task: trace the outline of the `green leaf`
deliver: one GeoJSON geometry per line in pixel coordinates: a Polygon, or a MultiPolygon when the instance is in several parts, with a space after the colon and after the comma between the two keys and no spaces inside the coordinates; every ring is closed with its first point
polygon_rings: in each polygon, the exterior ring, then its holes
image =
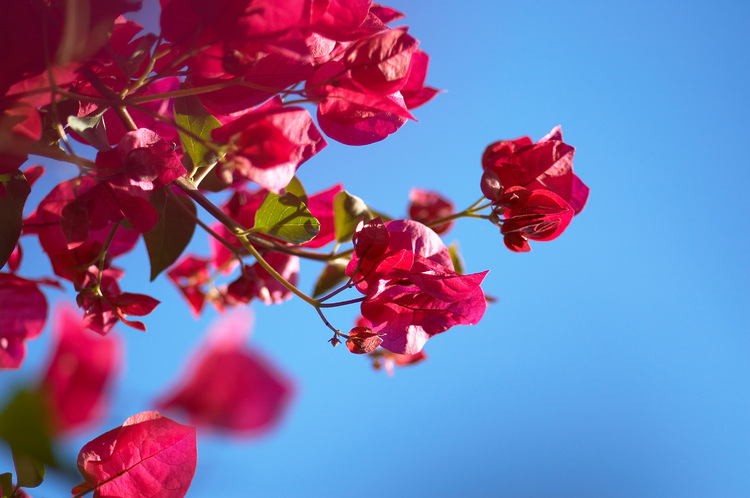
{"type": "MultiPolygon", "coordinates": [[[[35,461],[56,467],[57,463],[52,450],[53,434],[49,418],[49,409],[41,393],[23,390],[19,390],[0,414],[0,438],[8,443],[14,455],[26,455],[35,461]]],[[[22,476],[18,476],[19,482],[22,476]]]]}
{"type": "Polygon", "coordinates": [[[381,217],[382,222],[392,221],[394,219],[393,218],[387,215],[380,212],[376,211],[371,208],[369,208],[373,218],[381,217]]]}
{"type": "Polygon", "coordinates": [[[313,293],[313,298],[317,298],[332,291],[337,287],[348,279],[348,277],[345,273],[345,269],[347,265],[347,260],[336,260],[326,265],[317,280],[313,293]]]}
{"type": "Polygon", "coordinates": [[[256,213],[254,225],[252,231],[266,234],[284,241],[298,245],[308,241],[315,237],[320,232],[320,223],[310,212],[304,202],[294,194],[288,193],[281,195],[269,192],[256,213]]]}
{"type": "Polygon", "coordinates": [[[305,190],[302,184],[299,179],[295,176],[284,189],[285,193],[290,193],[296,195],[303,203],[308,204],[308,198],[305,190]]]}
{"type": "Polygon", "coordinates": [[[31,188],[22,171],[18,170],[8,174],[0,175],[0,269],[6,264],[17,244],[23,225],[23,209],[31,188]]]}
{"type": "Polygon", "coordinates": [[[12,454],[17,477],[17,485],[22,487],[33,488],[39,486],[44,481],[46,470],[44,463],[24,453],[20,453],[17,451],[12,451],[12,454]]]}
{"type": "Polygon", "coordinates": [[[14,489],[13,482],[12,477],[13,479],[12,473],[8,472],[6,473],[0,474],[0,490],[1,498],[12,498],[14,489]]]}
{"type": "Polygon", "coordinates": [[[87,117],[68,116],[67,120],[68,126],[85,140],[99,151],[106,151],[111,149],[107,136],[105,122],[103,118],[103,113],[97,116],[87,117]]]}
{"type": "MultiPolygon", "coordinates": [[[[211,142],[211,131],[221,126],[220,122],[208,112],[197,97],[193,96],[175,98],[174,109],[174,118],[178,125],[205,141],[211,142]]],[[[187,153],[195,167],[203,167],[215,164],[219,159],[216,153],[206,147],[199,141],[181,130],[178,131],[184,150],[187,153]]]]}
{"type": "Polygon", "coordinates": [[[189,197],[182,195],[168,195],[162,188],[152,195],[151,201],[159,213],[159,221],[150,231],[143,234],[144,239],[149,257],[151,269],[150,280],[152,281],[163,271],[177,261],[192,239],[195,229],[197,212],[195,204],[189,197]],[[193,213],[192,218],[187,212],[193,213]]]}
{"type": "Polygon", "coordinates": [[[372,214],[363,200],[343,190],[339,192],[335,195],[333,204],[334,210],[334,223],[336,238],[338,242],[347,242],[351,240],[357,225],[362,218],[367,222],[374,218],[372,214]]]}
{"type": "Polygon", "coordinates": [[[453,242],[448,248],[449,254],[451,258],[454,267],[454,271],[460,274],[465,274],[465,269],[464,265],[463,260],[460,254],[459,246],[457,242],[453,242]]]}

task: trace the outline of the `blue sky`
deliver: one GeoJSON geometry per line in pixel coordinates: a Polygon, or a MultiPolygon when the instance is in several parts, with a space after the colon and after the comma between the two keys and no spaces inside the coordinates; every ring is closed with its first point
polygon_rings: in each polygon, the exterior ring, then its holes
{"type": "MultiPolygon", "coordinates": [[[[479,198],[480,157],[485,145],[496,140],[529,135],[536,140],[561,123],[566,142],[576,147],[575,171],[592,190],[588,205],[558,240],[533,244],[531,254],[514,254],[505,249],[497,228],[478,220],[462,220],[445,241],[459,240],[468,272],[491,270],[482,288],[499,299],[476,327],[457,327],[427,342],[428,361],[390,377],[372,371],[365,360],[325,343],[330,336],[311,308],[296,300],[274,308],[253,304],[255,327],[252,342],[297,380],[297,397],[279,429],[264,438],[240,443],[218,436],[200,435],[198,470],[189,496],[611,496],[746,496],[750,494],[750,274],[747,258],[750,242],[743,215],[749,211],[750,172],[745,134],[750,114],[748,48],[750,44],[750,4],[739,2],[464,2],[401,1],[388,4],[408,14],[404,22],[432,58],[427,83],[447,91],[414,113],[419,118],[382,143],[360,148],[332,145],[302,167],[298,174],[310,193],[339,182],[377,209],[404,216],[411,186],[439,190],[462,208],[479,198]]],[[[72,461],[83,443],[145,408],[172,383],[213,317],[196,322],[164,278],[149,285],[146,252],[141,246],[126,261],[130,272],[123,286],[156,295],[164,303],[147,319],[148,333],[118,328],[127,343],[127,371],[116,391],[113,411],[102,426],[65,445],[72,461]]],[[[35,374],[48,346],[47,334],[29,345],[29,361],[19,373],[5,374],[9,386],[35,374]]],[[[57,496],[67,484],[53,477],[33,496],[57,496]]],[[[29,248],[25,270],[47,272],[44,261],[29,248]]],[[[301,288],[311,289],[318,266],[304,264],[301,288]]],[[[356,309],[331,315],[343,329],[350,324],[356,309]]],[[[204,240],[194,250],[207,255],[204,240]]]]}

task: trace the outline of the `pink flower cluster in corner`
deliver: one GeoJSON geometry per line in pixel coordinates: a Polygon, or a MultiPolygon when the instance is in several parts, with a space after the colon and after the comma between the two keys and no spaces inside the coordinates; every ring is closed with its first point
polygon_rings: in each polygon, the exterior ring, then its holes
{"type": "Polygon", "coordinates": [[[581,212],[588,198],[589,189],[573,172],[573,157],[575,148],[563,142],[561,127],[557,126],[547,135],[534,144],[528,136],[512,140],[502,140],[489,145],[482,156],[483,173],[481,183],[482,192],[493,204],[493,212],[497,217],[500,213],[506,218],[501,227],[506,247],[515,252],[526,252],[531,250],[528,240],[548,241],[558,237],[567,227],[574,216],[581,212]]]}
{"type": "Polygon", "coordinates": [[[487,272],[464,275],[455,272],[448,250],[436,233],[420,223],[409,220],[397,220],[384,223],[378,217],[367,224],[360,223],[354,237],[354,254],[346,269],[358,290],[366,296],[360,307],[362,315],[371,325],[373,332],[382,338],[381,346],[396,354],[417,354],[430,337],[443,332],[455,325],[477,324],[483,316],[486,306],[485,297],[480,285],[487,272]]]}

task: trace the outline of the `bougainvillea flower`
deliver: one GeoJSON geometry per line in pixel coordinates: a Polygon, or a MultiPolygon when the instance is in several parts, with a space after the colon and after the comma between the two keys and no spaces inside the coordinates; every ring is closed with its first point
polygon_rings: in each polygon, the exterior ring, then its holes
{"type": "Polygon", "coordinates": [[[391,94],[401,89],[407,81],[409,75],[411,55],[417,48],[418,41],[409,35],[406,28],[398,28],[385,31],[360,40],[351,45],[343,56],[342,61],[349,71],[349,75],[355,84],[369,91],[382,94],[391,94]]]}
{"type": "Polygon", "coordinates": [[[588,198],[589,189],[573,172],[573,159],[575,148],[563,142],[561,129],[559,125],[534,145],[529,137],[496,142],[487,147],[482,158],[484,173],[481,184],[484,195],[494,203],[502,194],[501,190],[516,186],[523,187],[530,190],[547,190],[556,194],[571,206],[576,215],[582,210],[588,198]]]}
{"type": "MultiPolygon", "coordinates": [[[[254,298],[261,300],[265,305],[279,304],[291,298],[292,294],[290,290],[282,284],[257,262],[252,265],[244,265],[240,277],[228,285],[227,290],[228,295],[240,302],[247,304],[254,298]]],[[[267,252],[263,256],[267,263],[291,284],[296,286],[300,268],[298,257],[276,252],[267,252]]]]}
{"type": "Polygon", "coordinates": [[[368,327],[363,327],[359,326],[354,328],[350,331],[346,344],[349,351],[355,354],[365,354],[374,351],[382,342],[382,338],[368,327]]]}
{"type": "Polygon", "coordinates": [[[76,308],[61,305],[56,308],[53,319],[56,344],[45,376],[41,384],[41,390],[45,394],[56,433],[64,433],[99,420],[103,416],[107,403],[107,394],[121,362],[121,344],[116,336],[101,337],[87,330],[81,325],[80,314],[76,308]]]}
{"type": "Polygon", "coordinates": [[[445,331],[455,325],[476,324],[483,316],[486,304],[480,285],[487,272],[464,275],[455,272],[448,250],[435,232],[421,224],[410,220],[398,220],[384,223],[378,218],[366,224],[360,223],[354,239],[355,253],[345,272],[352,277],[358,290],[366,295],[361,307],[362,316],[372,324],[372,331],[383,338],[382,347],[394,353],[405,354],[418,353],[429,338],[445,331]]]}
{"type": "Polygon", "coordinates": [[[316,32],[328,38],[338,41],[348,41],[356,39],[362,34],[360,28],[367,19],[371,5],[371,0],[322,0],[311,2],[311,28],[316,32]]]}
{"type": "Polygon", "coordinates": [[[229,149],[221,169],[230,171],[234,177],[253,181],[270,191],[277,193],[289,183],[300,165],[324,148],[327,144],[315,125],[308,111],[299,107],[284,107],[280,100],[276,98],[220,127],[212,131],[212,138],[219,143],[229,144],[229,149]]]}
{"type": "MultiPolygon", "coordinates": [[[[455,209],[453,203],[446,199],[436,192],[432,192],[413,187],[410,193],[409,217],[413,220],[417,221],[423,224],[428,225],[433,222],[452,215],[455,209]]],[[[442,234],[448,231],[453,225],[453,220],[431,227],[437,234],[442,234]]]]}
{"type": "Polygon", "coordinates": [[[417,48],[411,55],[409,74],[406,82],[400,90],[407,108],[410,110],[418,107],[432,100],[439,92],[437,89],[424,85],[426,79],[429,62],[429,55],[417,48]]]}
{"type": "Polygon", "coordinates": [[[414,119],[408,109],[400,92],[384,94],[367,90],[353,81],[346,65],[339,61],[333,60],[318,68],[306,87],[306,91],[311,98],[320,100],[317,112],[318,124],[327,136],[347,145],[365,145],[382,140],[399,129],[409,119],[414,119]]]}
{"type": "Polygon", "coordinates": [[[47,302],[44,294],[40,291],[37,283],[8,273],[0,273],[0,369],[14,369],[20,366],[25,356],[26,350],[25,341],[35,338],[41,334],[47,317],[47,302]]]}
{"type": "Polygon", "coordinates": [[[120,269],[108,268],[103,271],[100,278],[98,267],[92,265],[86,273],[84,278],[77,287],[79,293],[76,298],[78,306],[84,310],[83,326],[101,335],[106,335],[117,322],[121,321],[126,325],[141,331],[146,331],[145,325],[141,322],[127,319],[127,315],[142,316],[150,314],[160,302],[148,295],[121,292],[118,281],[124,274],[120,269]]]}
{"type": "Polygon", "coordinates": [[[267,431],[278,423],[291,398],[292,388],[289,380],[258,353],[244,345],[249,332],[251,317],[244,313],[237,312],[224,317],[213,326],[206,345],[200,348],[198,357],[188,363],[189,368],[180,387],[156,403],[160,409],[176,409],[186,412],[191,423],[244,436],[254,436],[267,431]]]}
{"type": "MultiPolygon", "coordinates": [[[[130,180],[130,184],[146,191],[157,189],[167,185],[187,172],[175,152],[173,145],[149,129],[143,128],[126,133],[123,137],[116,148],[105,152],[98,152],[96,162],[98,176],[108,180],[114,184],[114,177],[121,176],[130,180]]],[[[140,216],[147,216],[144,212],[140,216]]]]}
{"type": "Polygon", "coordinates": [[[210,277],[210,273],[208,267],[209,259],[201,258],[194,256],[187,256],[170,269],[167,273],[168,278],[176,285],[187,301],[194,316],[199,317],[207,296],[201,287],[207,283],[210,277]]]}
{"type": "Polygon", "coordinates": [[[542,241],[552,240],[560,236],[570,223],[574,215],[571,206],[556,194],[546,190],[536,190],[532,191],[519,187],[511,187],[505,191],[499,201],[501,205],[507,208],[505,214],[507,218],[503,223],[501,229],[506,247],[515,252],[527,252],[531,249],[526,239],[542,241]]]}
{"type": "Polygon", "coordinates": [[[82,447],[78,457],[78,468],[85,480],[71,491],[75,496],[93,491],[93,498],[99,498],[119,496],[173,498],[181,498],[185,496],[193,478],[197,462],[196,429],[181,424],[152,411],[137,414],[128,418],[123,425],[99,436],[82,447]]]}

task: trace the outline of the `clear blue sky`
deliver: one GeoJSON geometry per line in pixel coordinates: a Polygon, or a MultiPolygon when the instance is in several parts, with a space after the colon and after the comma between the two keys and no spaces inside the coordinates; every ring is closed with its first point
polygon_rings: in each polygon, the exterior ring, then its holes
{"type": "MultiPolygon", "coordinates": [[[[297,379],[297,397],[279,430],[261,439],[240,444],[214,435],[199,438],[199,467],[189,496],[330,496],[719,497],[750,496],[750,304],[749,237],[743,216],[750,211],[750,165],[748,159],[750,4],[745,2],[621,2],[483,1],[458,3],[415,0],[388,3],[409,15],[404,22],[432,58],[428,83],[448,91],[414,113],[419,118],[382,143],[362,148],[332,145],[301,168],[298,175],[311,193],[338,182],[379,209],[404,215],[411,186],[437,189],[463,207],[479,198],[480,154],[490,141],[527,135],[536,140],[561,123],[566,142],[577,147],[575,171],[591,188],[590,203],[559,240],[534,244],[530,255],[507,252],[497,229],[484,221],[462,221],[446,238],[460,242],[468,271],[491,270],[482,288],[499,299],[476,327],[458,327],[427,342],[428,362],[399,370],[393,378],[371,371],[365,360],[326,343],[329,335],[312,309],[296,300],[276,308],[253,304],[256,323],[252,342],[297,379]]],[[[122,423],[129,415],[149,408],[155,396],[171,385],[211,317],[196,323],[165,279],[149,286],[145,250],[140,246],[127,262],[142,268],[131,271],[123,287],[153,294],[164,302],[147,320],[148,334],[118,327],[127,344],[127,371],[115,393],[114,410],[96,434],[122,423]]],[[[2,374],[11,384],[35,373],[49,343],[45,336],[30,344],[29,363],[17,374],[2,374]]],[[[301,286],[310,290],[318,267],[306,264],[301,286]]],[[[32,496],[58,496],[53,478],[32,496]]],[[[331,316],[344,327],[351,323],[354,309],[331,316]]],[[[67,444],[71,460],[91,434],[67,444]]]]}

